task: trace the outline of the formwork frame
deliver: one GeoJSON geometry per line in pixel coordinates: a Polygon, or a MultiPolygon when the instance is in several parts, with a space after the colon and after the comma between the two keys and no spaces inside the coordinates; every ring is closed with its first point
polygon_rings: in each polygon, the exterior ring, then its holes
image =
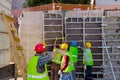
{"type": "MultiPolygon", "coordinates": [[[[95,64],[93,67],[94,71],[93,70],[94,78],[97,79],[103,80],[106,79],[106,80],[110,79],[109,76],[105,76],[108,75],[105,73],[106,69],[110,67],[111,66],[106,65],[106,61],[108,62],[110,61],[108,57],[106,57],[107,53],[106,55],[105,47],[109,48],[110,48],[110,46],[114,53],[115,50],[114,48],[117,47],[118,50],[119,48],[119,46],[116,46],[114,44],[111,46],[107,45],[105,46],[103,40],[103,36],[107,37],[107,35],[118,35],[119,37],[120,33],[118,32],[117,34],[105,33],[104,30],[105,32],[104,24],[118,24],[118,28],[112,27],[114,28],[110,28],[108,25],[108,28],[106,27],[108,29],[119,29],[120,25],[119,27],[120,22],[119,21],[111,22],[105,22],[105,19],[109,16],[104,15],[104,12],[102,11],[96,10],[92,12],[93,11],[71,11],[65,12],[65,16],[64,20],[62,19],[64,22],[63,21],[62,25],[65,24],[65,42],[67,42],[70,46],[70,42],[71,44],[72,40],[76,40],[78,43],[78,45],[83,46],[86,41],[91,41],[93,44],[92,48],[95,64]],[[99,52],[94,52],[97,51],[99,52]],[[98,62],[98,65],[96,65],[97,64],[98,62]],[[72,13],[69,13],[70,12],[72,13]],[[69,37],[70,36],[72,37],[69,37]]],[[[81,70],[83,70],[82,57],[82,53],[83,52],[79,51],[79,60],[77,64],[78,64],[76,69],[80,71],[76,71],[76,76],[79,78],[83,78],[84,72],[81,70]]],[[[116,40],[115,39],[113,40],[110,39],[105,41],[111,41],[116,42],[120,41],[120,39],[116,40]]],[[[51,37],[48,38],[44,37],[44,40],[55,39],[56,37],[53,38],[51,37]]],[[[114,64],[113,61],[117,61],[118,63],[119,59],[110,59],[113,60],[112,63],[113,64],[114,64]]],[[[45,25],[44,23],[44,27],[47,26],[55,26],[53,25],[45,25]]],[[[64,35],[64,29],[62,26],[62,31],[64,35]]],[[[45,35],[48,32],[44,30],[45,35]]],[[[49,19],[49,18],[46,20],[55,20],[53,19],[49,19]]],[[[118,68],[120,67],[118,66],[112,66],[118,68]]],[[[119,55],[119,53],[118,52],[115,56],[119,55]]],[[[52,47],[52,44],[49,45],[47,45],[52,47]]],[[[109,55],[113,55],[115,54],[113,53],[109,55]]],[[[52,31],[55,32],[60,32],[58,31],[52,31]]],[[[47,50],[50,51],[52,50],[47,50]]],[[[47,14],[49,14],[48,12],[47,14]]],[[[62,12],[61,14],[63,14],[62,12]]],[[[110,15],[109,17],[111,17],[110,15]]],[[[44,21],[46,21],[45,19],[44,21]]],[[[62,39],[61,37],[60,39],[62,39]]]]}
{"type": "MultiPolygon", "coordinates": [[[[77,41],[79,43],[77,44],[83,47],[85,42],[87,41],[91,41],[92,43],[96,42],[97,43],[101,43],[96,45],[95,44],[91,47],[94,49],[97,49],[97,46],[102,46],[102,40],[98,38],[97,40],[95,39],[90,39],[89,36],[95,36],[93,37],[100,36],[101,39],[102,33],[102,28],[100,26],[102,22],[102,15],[98,16],[94,16],[89,14],[91,12],[89,11],[83,11],[85,12],[80,14],[80,11],[72,11],[74,12],[70,14],[69,12],[69,17],[66,13],[67,17],[65,19],[65,35],[66,41],[70,46],[70,44],[72,41],[73,40],[77,41]],[[78,35],[82,36],[81,40],[80,38],[77,38],[74,36],[76,36],[78,35]],[[76,33],[71,32],[71,33],[67,31],[71,29],[74,29],[72,30],[76,33]],[[76,32],[75,29],[77,30],[79,29],[80,31],[76,32]],[[83,20],[79,21],[77,21],[81,18],[83,20]],[[92,33],[91,34],[91,29],[94,32],[92,33]],[[94,25],[92,26],[92,24],[96,24],[94,25]],[[98,30],[98,32],[96,31],[94,30],[98,30]],[[73,25],[73,26],[70,25],[74,24],[73,25]],[[78,26],[75,25],[78,24],[78,26]],[[81,30],[83,32],[80,32],[81,30]],[[71,38],[69,37],[72,36],[71,38]],[[73,18],[73,22],[72,20],[73,18]],[[89,26],[90,24],[91,26],[89,26]],[[97,27],[94,27],[95,26],[97,27]]],[[[82,62],[82,52],[80,52],[79,55],[80,58],[79,59],[80,64],[77,65],[77,68],[80,70],[76,72],[77,75],[81,75],[78,77],[83,77],[84,73],[83,71],[80,71],[82,69],[83,70],[83,65],[81,64],[82,62]]],[[[102,77],[104,75],[101,73],[102,69],[102,65],[100,62],[101,65],[101,66],[94,66],[93,65],[94,69],[96,68],[97,70],[97,68],[100,69],[99,72],[93,72],[93,74],[96,74],[96,78],[102,77]]],[[[93,52],[94,54],[93,53],[94,58],[96,56],[97,58],[97,55],[100,59],[95,58],[97,59],[94,60],[99,62],[103,61],[104,60],[100,60],[102,59],[102,51],[101,49],[99,54],[98,52],[98,54],[93,52]]]]}
{"type": "MultiPolygon", "coordinates": [[[[44,42],[47,46],[46,47],[46,53],[52,52],[53,50],[54,42],[57,38],[56,45],[57,47],[60,43],[61,45],[63,41],[63,13],[62,15],[61,11],[57,11],[53,10],[55,11],[48,11],[44,12],[44,28],[43,32],[44,36],[44,42]]],[[[59,75],[56,73],[53,72],[57,72],[55,70],[58,69],[57,71],[60,69],[57,68],[59,68],[57,64],[55,65],[55,63],[48,63],[48,67],[50,78],[51,80],[55,80],[59,79],[55,77],[59,75]],[[56,65],[56,69],[55,68],[55,67],[56,65]]]]}
{"type": "Polygon", "coordinates": [[[52,51],[53,47],[52,49],[54,41],[57,37],[58,41],[57,45],[62,43],[63,31],[63,14],[62,13],[58,11],[59,12],[47,11],[49,12],[45,12],[44,15],[44,31],[43,29],[44,36],[44,40],[47,45],[47,47],[51,47],[47,49],[49,49],[50,50],[45,50],[49,52],[50,51],[52,51]]]}

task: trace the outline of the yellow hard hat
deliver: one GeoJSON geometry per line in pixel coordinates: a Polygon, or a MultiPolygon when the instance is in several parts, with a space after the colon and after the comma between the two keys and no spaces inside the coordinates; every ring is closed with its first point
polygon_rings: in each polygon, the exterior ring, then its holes
{"type": "Polygon", "coordinates": [[[60,48],[66,50],[68,49],[68,44],[66,43],[62,43],[64,44],[61,44],[60,48]]]}
{"type": "Polygon", "coordinates": [[[91,42],[86,42],[85,44],[87,48],[91,48],[91,42]]]}

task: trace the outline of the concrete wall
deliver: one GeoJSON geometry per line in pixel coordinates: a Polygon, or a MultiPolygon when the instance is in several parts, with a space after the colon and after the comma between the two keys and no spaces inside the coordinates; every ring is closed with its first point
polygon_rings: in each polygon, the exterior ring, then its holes
{"type": "Polygon", "coordinates": [[[95,3],[97,5],[116,5],[120,4],[120,0],[96,0],[95,3]]]}
{"type": "MultiPolygon", "coordinates": [[[[10,40],[8,35],[7,30],[4,23],[2,16],[1,14],[0,17],[0,68],[5,66],[9,64],[10,60],[10,40]]],[[[10,14],[11,6],[11,1],[9,0],[0,0],[0,14],[3,9],[7,14],[10,14]]]]}

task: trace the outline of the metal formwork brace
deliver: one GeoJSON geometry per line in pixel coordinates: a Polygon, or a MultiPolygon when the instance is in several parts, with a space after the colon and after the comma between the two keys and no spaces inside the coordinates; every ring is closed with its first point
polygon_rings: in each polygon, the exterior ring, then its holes
{"type": "MultiPolygon", "coordinates": [[[[85,29],[85,18],[87,17],[83,17],[83,47],[85,43],[85,36],[86,38],[85,29]]],[[[85,69],[86,65],[84,65],[84,80],[85,78],[86,73],[85,75],[85,69]]]]}

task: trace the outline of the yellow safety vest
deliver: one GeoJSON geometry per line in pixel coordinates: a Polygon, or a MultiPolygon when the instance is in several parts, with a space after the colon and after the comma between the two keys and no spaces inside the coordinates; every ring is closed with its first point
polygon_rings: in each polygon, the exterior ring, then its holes
{"type": "MultiPolygon", "coordinates": [[[[53,62],[60,65],[61,63],[61,59],[62,55],[59,53],[55,54],[57,55],[52,59],[52,63],[53,62]]],[[[53,50],[56,51],[58,49],[56,48],[53,50]]]]}
{"type": "Polygon", "coordinates": [[[93,61],[92,53],[90,49],[84,49],[83,54],[83,63],[84,65],[86,60],[85,59],[86,55],[85,54],[89,55],[88,56],[88,58],[87,65],[92,66],[94,64],[93,61]]]}
{"type": "Polygon", "coordinates": [[[44,65],[45,69],[46,70],[42,73],[38,73],[37,71],[37,67],[36,67],[38,62],[39,56],[35,56],[33,57],[32,57],[30,61],[29,60],[28,69],[27,80],[49,80],[49,78],[46,64],[44,65]]]}
{"type": "MultiPolygon", "coordinates": [[[[62,71],[67,73],[70,72],[74,70],[74,66],[73,62],[72,55],[67,53],[67,54],[69,57],[69,63],[66,69],[62,71]]],[[[62,61],[61,66],[62,68],[64,61],[64,57],[62,57],[62,61]]]]}

